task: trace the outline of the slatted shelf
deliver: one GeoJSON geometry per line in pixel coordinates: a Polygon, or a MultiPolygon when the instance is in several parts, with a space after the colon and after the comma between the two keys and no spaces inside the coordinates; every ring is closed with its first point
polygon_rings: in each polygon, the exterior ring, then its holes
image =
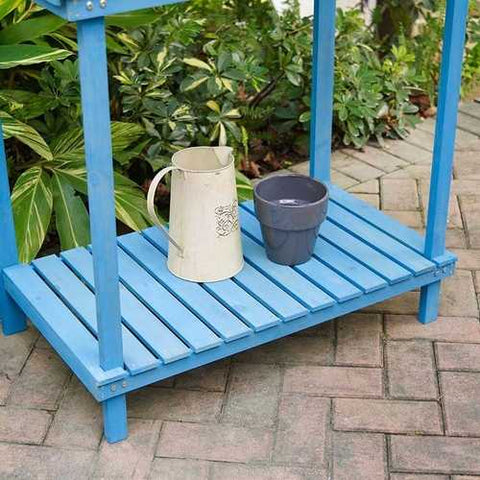
{"type": "Polygon", "coordinates": [[[93,258],[89,248],[78,248],[36,260],[30,265],[19,265],[5,269],[6,287],[36,325],[93,392],[104,385],[123,378],[135,379],[139,386],[274,339],[421,285],[452,273],[456,256],[449,253],[432,262],[422,254],[423,237],[343,191],[332,186],[328,217],[321,228],[312,259],[302,265],[291,267],[274,264],[266,257],[259,223],[255,216],[252,202],[244,202],[240,208],[245,267],[234,279],[211,283],[193,283],[175,277],[166,267],[168,242],[156,227],[118,237],[118,252],[124,359],[124,369],[106,372],[99,367],[93,258]]]}

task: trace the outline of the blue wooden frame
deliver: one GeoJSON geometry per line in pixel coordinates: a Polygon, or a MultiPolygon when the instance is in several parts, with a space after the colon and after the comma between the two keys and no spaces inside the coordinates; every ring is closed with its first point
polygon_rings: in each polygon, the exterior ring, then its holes
{"type": "Polygon", "coordinates": [[[0,230],[2,234],[0,238],[0,320],[2,320],[3,334],[8,335],[14,334],[25,330],[27,326],[25,316],[18,306],[7,293],[4,286],[4,279],[1,273],[6,268],[18,263],[18,256],[12,210],[10,200],[10,189],[9,185],[7,163],[3,138],[2,126],[0,122],[0,230]]]}
{"type": "MultiPolygon", "coordinates": [[[[448,0],[447,5],[438,107],[431,179],[425,250],[427,258],[433,258],[444,254],[446,247],[445,243],[454,155],[458,107],[460,96],[463,56],[466,32],[466,22],[469,4],[468,0],[448,0]]],[[[421,293],[419,320],[423,323],[428,323],[437,319],[440,296],[441,281],[438,281],[422,288],[421,293]]]]}
{"type": "MultiPolygon", "coordinates": [[[[0,314],[5,335],[26,329],[25,313],[72,369],[103,407],[105,436],[110,443],[127,437],[126,393],[146,385],[307,328],[416,288],[421,288],[419,319],[426,324],[437,317],[441,281],[454,272],[455,257],[444,249],[466,22],[469,0],[448,0],[428,221],[426,239],[335,187],[331,187],[331,206],[326,228],[321,232],[313,260],[307,264],[285,271],[268,262],[262,252],[258,225],[249,204],[242,205],[241,214],[246,266],[244,271],[232,280],[217,284],[188,286],[168,276],[168,271],[151,269],[143,257],[164,262],[165,246],[152,230],[117,238],[115,225],[114,182],[112,155],[104,15],[175,2],[158,0],[126,0],[91,1],[62,0],[37,0],[41,5],[77,24],[92,243],[92,278],[89,279],[90,255],[86,250],[64,252],[62,256],[37,260],[30,266],[19,265],[16,244],[5,154],[2,141],[0,145],[0,224],[3,234],[0,238],[0,314]],[[141,308],[157,330],[152,338],[144,339],[146,331],[135,315],[141,308]],[[145,298],[160,293],[173,310],[169,313],[159,301],[145,309],[145,298]],[[199,335],[195,336],[181,325],[183,320],[199,325],[199,335]],[[142,279],[138,288],[129,281],[134,275],[142,279]],[[83,305],[77,301],[83,295],[92,301],[83,305]],[[152,355],[156,348],[164,363],[152,355]],[[61,277],[70,283],[60,288],[61,277]],[[272,298],[262,298],[262,292],[268,292],[272,298]],[[43,295],[51,299],[45,302],[38,301],[43,295]],[[237,308],[232,299],[243,306],[237,308]],[[282,305],[276,297],[285,299],[282,305]]],[[[329,183],[333,108],[335,25],[335,0],[315,0],[311,137],[311,175],[329,183]]]]}

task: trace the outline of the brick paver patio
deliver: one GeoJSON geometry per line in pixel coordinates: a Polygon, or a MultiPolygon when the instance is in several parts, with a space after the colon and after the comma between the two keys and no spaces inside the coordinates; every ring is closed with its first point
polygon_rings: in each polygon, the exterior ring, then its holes
{"type": "MultiPolygon", "coordinates": [[[[425,328],[415,320],[419,295],[414,291],[363,312],[335,321],[129,395],[129,440],[110,446],[102,437],[100,408],[33,328],[20,335],[0,339],[0,479],[86,479],[91,478],[185,480],[314,480],[480,480],[480,329],[478,304],[480,291],[480,104],[467,104],[460,115],[450,220],[447,244],[460,256],[457,274],[445,283],[439,321],[425,328]]],[[[363,152],[345,150],[334,153],[334,181],[416,229],[424,228],[434,123],[428,119],[404,142],[390,142],[388,151],[369,147],[363,152]]],[[[306,172],[306,165],[298,165],[292,170],[306,172]]]]}

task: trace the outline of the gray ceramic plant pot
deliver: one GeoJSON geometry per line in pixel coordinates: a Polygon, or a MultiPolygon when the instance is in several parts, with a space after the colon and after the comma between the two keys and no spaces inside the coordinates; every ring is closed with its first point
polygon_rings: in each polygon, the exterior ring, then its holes
{"type": "Polygon", "coordinates": [[[260,223],[267,255],[270,260],[278,264],[294,266],[307,262],[312,256],[320,225],[326,217],[328,201],[328,189],[324,183],[303,175],[292,174],[273,176],[260,181],[254,188],[255,212],[260,223]]]}

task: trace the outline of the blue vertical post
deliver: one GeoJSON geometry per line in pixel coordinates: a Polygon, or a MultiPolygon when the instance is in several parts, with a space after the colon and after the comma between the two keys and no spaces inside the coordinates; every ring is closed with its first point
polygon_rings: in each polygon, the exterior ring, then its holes
{"type": "MultiPolygon", "coordinates": [[[[100,364],[104,370],[123,367],[123,355],[120,304],[114,193],[114,187],[108,83],[108,68],[106,52],[105,24],[103,18],[94,18],[77,22],[83,121],[88,184],[89,207],[96,299],[100,364]]],[[[125,394],[103,403],[105,436],[112,442],[121,440],[127,436],[125,394]]]]}
{"type": "MultiPolygon", "coordinates": [[[[445,242],[454,154],[458,107],[460,95],[462,68],[469,0],[448,0],[447,5],[444,35],[439,96],[432,169],[425,250],[426,256],[431,259],[443,255],[445,251],[445,242]]],[[[440,280],[421,289],[419,320],[423,323],[428,323],[437,319],[440,295],[440,280]]]]}
{"type": "Polygon", "coordinates": [[[3,269],[13,265],[18,264],[18,256],[9,186],[7,161],[4,147],[2,127],[0,122],[0,231],[2,233],[0,237],[0,318],[2,321],[2,327],[4,335],[11,335],[25,330],[27,326],[25,315],[5,290],[3,280],[3,269]]]}
{"type": "Polygon", "coordinates": [[[15,233],[8,177],[8,170],[3,139],[2,127],[0,122],[0,233],[0,318],[2,322],[3,331],[4,335],[9,335],[17,333],[26,329],[27,325],[25,316],[14,301],[9,296],[4,287],[3,274],[3,269],[18,263],[18,256],[15,233]]]}
{"type": "Polygon", "coordinates": [[[314,0],[312,76],[311,111],[310,132],[310,176],[325,181],[330,181],[330,168],[332,133],[333,111],[334,79],[335,44],[335,30],[336,4],[335,0],[314,0]]]}

